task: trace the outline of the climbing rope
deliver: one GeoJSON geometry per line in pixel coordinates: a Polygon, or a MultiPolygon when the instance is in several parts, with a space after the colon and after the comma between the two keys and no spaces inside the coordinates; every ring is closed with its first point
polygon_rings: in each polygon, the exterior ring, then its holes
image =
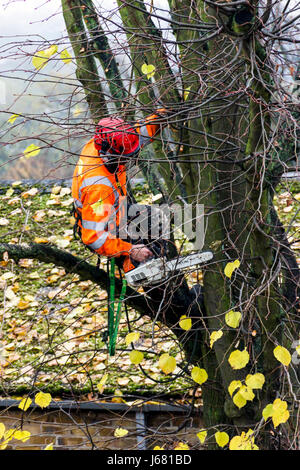
{"type": "Polygon", "coordinates": [[[108,347],[110,357],[115,355],[116,344],[118,332],[119,325],[121,316],[121,309],[124,299],[126,291],[126,280],[122,278],[122,286],[121,291],[118,302],[116,312],[115,311],[115,258],[111,258],[108,262],[109,293],[108,298],[108,331],[109,343],[108,347]]]}

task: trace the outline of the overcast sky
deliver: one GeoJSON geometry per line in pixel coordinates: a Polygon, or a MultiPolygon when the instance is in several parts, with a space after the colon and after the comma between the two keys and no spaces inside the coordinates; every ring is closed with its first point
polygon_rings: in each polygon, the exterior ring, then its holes
{"type": "Polygon", "coordinates": [[[5,0],[0,0],[2,13],[1,16],[1,37],[6,36],[25,35],[40,34],[50,40],[59,37],[64,29],[64,23],[61,11],[61,0],[5,0]]]}
{"type": "MultiPolygon", "coordinates": [[[[3,71],[9,72],[10,77],[15,75],[14,70],[32,71],[31,56],[29,55],[48,46],[42,42],[47,41],[49,44],[58,43],[60,52],[66,46],[72,55],[72,51],[67,36],[61,6],[61,0],[0,0],[1,11],[0,22],[0,82],[3,81],[3,71]]],[[[116,12],[117,8],[117,4],[116,0],[94,0],[95,6],[100,9],[104,17],[112,17],[112,12],[116,12]]],[[[154,6],[158,6],[164,9],[168,9],[168,0],[154,0],[154,6]]],[[[290,7],[293,5],[299,4],[299,0],[291,0],[290,7]]],[[[107,28],[115,27],[108,22],[107,28]]],[[[291,47],[290,43],[285,43],[285,47],[291,47]]],[[[164,12],[160,11],[160,15],[165,16],[164,12]]],[[[161,26],[166,26],[166,23],[161,22],[161,26]]],[[[1,99],[1,82],[0,84],[0,101],[1,99]]],[[[281,0],[284,5],[287,0],[281,0]]],[[[117,20],[117,13],[113,18],[117,20]]]]}
{"type": "MultiPolygon", "coordinates": [[[[1,10],[2,13],[0,23],[1,24],[0,37],[7,36],[13,36],[16,34],[30,35],[37,34],[41,35],[47,39],[52,40],[62,36],[62,34],[65,29],[61,6],[61,0],[0,0],[1,10]]],[[[94,4],[97,8],[101,8],[102,12],[111,12],[117,10],[117,4],[116,0],[94,0],[94,4]]],[[[167,9],[168,0],[155,0],[153,4],[167,9]]]]}

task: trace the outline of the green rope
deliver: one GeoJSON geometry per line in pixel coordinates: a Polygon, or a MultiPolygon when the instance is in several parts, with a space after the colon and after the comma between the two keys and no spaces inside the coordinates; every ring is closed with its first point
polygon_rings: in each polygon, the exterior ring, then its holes
{"type": "Polygon", "coordinates": [[[113,257],[110,261],[109,279],[110,283],[109,294],[108,317],[108,323],[109,345],[109,355],[114,357],[115,353],[116,343],[119,325],[120,320],[121,316],[121,309],[122,303],[124,299],[126,291],[126,281],[124,278],[122,281],[122,287],[121,292],[118,303],[116,315],[114,311],[115,295],[115,260],[113,257]]]}
{"type": "Polygon", "coordinates": [[[110,267],[109,270],[109,294],[108,315],[108,333],[110,339],[112,336],[114,324],[114,312],[115,290],[115,260],[113,257],[109,262],[110,267]]]}

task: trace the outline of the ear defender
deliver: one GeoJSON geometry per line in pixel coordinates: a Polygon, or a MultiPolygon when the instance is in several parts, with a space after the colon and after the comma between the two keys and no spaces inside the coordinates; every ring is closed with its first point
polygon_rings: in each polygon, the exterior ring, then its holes
{"type": "Polygon", "coordinates": [[[110,146],[109,142],[107,140],[103,140],[101,144],[101,152],[105,153],[109,150],[110,146]]]}

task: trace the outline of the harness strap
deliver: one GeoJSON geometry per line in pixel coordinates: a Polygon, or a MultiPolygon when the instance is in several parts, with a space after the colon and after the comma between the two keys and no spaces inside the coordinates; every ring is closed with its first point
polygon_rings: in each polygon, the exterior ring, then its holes
{"type": "Polygon", "coordinates": [[[108,267],[109,288],[108,305],[108,324],[109,346],[109,356],[115,356],[116,343],[118,331],[121,315],[121,307],[125,296],[127,283],[125,279],[122,280],[122,286],[116,312],[114,307],[115,303],[115,258],[112,258],[108,264],[108,266],[110,262],[110,267],[108,267]]]}

